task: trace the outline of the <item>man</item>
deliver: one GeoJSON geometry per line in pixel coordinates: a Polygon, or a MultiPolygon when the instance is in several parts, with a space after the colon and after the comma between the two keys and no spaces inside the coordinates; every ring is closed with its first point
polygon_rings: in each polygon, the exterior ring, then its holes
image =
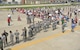
{"type": "Polygon", "coordinates": [[[7,38],[8,34],[4,29],[4,34],[3,32],[2,36],[5,36],[5,41],[8,46],[7,38]]]}
{"type": "Polygon", "coordinates": [[[47,21],[47,25],[46,23],[47,28],[51,27],[48,25],[50,25],[50,21],[47,21]]]}
{"type": "Polygon", "coordinates": [[[56,28],[56,22],[54,22],[56,21],[52,22],[52,27],[54,31],[56,28]]]}
{"type": "Polygon", "coordinates": [[[27,24],[30,24],[31,22],[31,20],[29,16],[27,16],[27,24]]]}
{"type": "Polygon", "coordinates": [[[8,19],[9,17],[11,22],[12,21],[11,16],[12,15],[8,14],[8,19]]]}
{"type": "Polygon", "coordinates": [[[19,43],[19,34],[18,30],[16,30],[15,35],[16,43],[19,43]]]}
{"type": "Polygon", "coordinates": [[[10,34],[10,42],[13,46],[14,42],[14,35],[11,30],[10,32],[9,30],[10,34]]]}
{"type": "Polygon", "coordinates": [[[32,36],[33,38],[33,32],[31,28],[29,28],[28,34],[29,36],[29,40],[32,36]]]}
{"type": "Polygon", "coordinates": [[[41,29],[40,27],[41,25],[39,20],[38,23],[38,28],[39,32],[38,30],[39,33],[41,29]]]}
{"type": "Polygon", "coordinates": [[[24,28],[25,36],[25,40],[27,37],[27,30],[25,26],[24,28]]]}
{"type": "Polygon", "coordinates": [[[0,36],[0,49],[3,50],[3,41],[0,36]]]}
{"type": "Polygon", "coordinates": [[[38,33],[39,29],[38,30],[39,26],[37,22],[35,25],[36,33],[38,33]]]}
{"type": "Polygon", "coordinates": [[[11,9],[12,14],[14,14],[14,9],[11,9]]]}
{"type": "Polygon", "coordinates": [[[47,28],[46,27],[47,25],[45,21],[43,25],[44,32],[48,31],[46,30],[47,28]]]}
{"type": "Polygon", "coordinates": [[[31,11],[29,12],[28,13],[30,20],[30,24],[32,21],[32,12],[31,11]]]}
{"type": "Polygon", "coordinates": [[[41,32],[42,28],[42,21],[40,21],[39,25],[39,29],[41,32]]]}
{"type": "Polygon", "coordinates": [[[2,35],[2,38],[4,47],[6,47],[6,40],[5,35],[2,35]]]}
{"type": "Polygon", "coordinates": [[[51,21],[52,14],[49,14],[48,20],[50,21],[50,25],[51,23],[52,19],[51,21]]]}
{"type": "Polygon", "coordinates": [[[33,22],[34,25],[34,15],[32,13],[31,17],[31,21],[33,22]]]}

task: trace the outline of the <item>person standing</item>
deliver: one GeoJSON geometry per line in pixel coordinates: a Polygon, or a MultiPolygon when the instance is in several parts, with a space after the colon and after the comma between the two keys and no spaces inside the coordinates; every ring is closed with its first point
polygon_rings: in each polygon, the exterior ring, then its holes
{"type": "Polygon", "coordinates": [[[12,14],[14,14],[14,9],[11,9],[12,14]]]}
{"type": "Polygon", "coordinates": [[[32,21],[32,12],[30,12],[32,11],[28,12],[30,24],[32,21]]]}
{"type": "Polygon", "coordinates": [[[4,35],[2,35],[2,38],[4,47],[6,47],[6,39],[4,35]]]}
{"type": "Polygon", "coordinates": [[[30,24],[31,23],[30,14],[29,12],[26,12],[27,18],[26,16],[27,22],[27,24],[30,24]]]}
{"type": "Polygon", "coordinates": [[[8,34],[4,29],[4,34],[3,32],[2,36],[5,36],[5,45],[8,45],[7,38],[8,34]]]}
{"type": "Polygon", "coordinates": [[[3,41],[1,37],[0,38],[0,49],[3,50],[3,41]]]}
{"type": "Polygon", "coordinates": [[[12,21],[11,16],[12,15],[8,14],[8,19],[9,17],[11,22],[12,21]]]}
{"type": "Polygon", "coordinates": [[[23,36],[23,40],[25,43],[26,40],[25,35],[25,31],[26,30],[22,29],[22,35],[20,36],[23,36]]]}
{"type": "Polygon", "coordinates": [[[64,33],[65,29],[64,31],[65,25],[65,23],[63,23],[62,26],[62,33],[64,33]]]}
{"type": "Polygon", "coordinates": [[[25,37],[26,40],[27,38],[27,31],[26,27],[24,27],[25,37]]]}
{"type": "Polygon", "coordinates": [[[19,34],[18,30],[16,30],[15,35],[16,43],[19,43],[19,34]]]}
{"type": "Polygon", "coordinates": [[[50,25],[51,23],[52,19],[51,21],[52,14],[49,14],[48,19],[50,21],[50,25]]]}
{"type": "Polygon", "coordinates": [[[9,30],[10,34],[10,42],[13,46],[14,42],[14,35],[11,30],[10,32],[9,30]]]}
{"type": "Polygon", "coordinates": [[[44,32],[48,31],[47,30],[46,25],[47,25],[45,21],[43,25],[44,32]]]}
{"type": "Polygon", "coordinates": [[[31,28],[29,28],[28,34],[29,36],[29,40],[32,36],[33,38],[33,32],[31,28]]]}
{"type": "Polygon", "coordinates": [[[29,17],[31,17],[31,21],[34,25],[34,15],[33,14],[29,17]]]}
{"type": "Polygon", "coordinates": [[[52,24],[52,28],[54,31],[55,27],[55,24],[53,20],[52,24]]]}
{"type": "Polygon", "coordinates": [[[54,30],[56,29],[56,21],[53,21],[52,24],[53,31],[54,30]]]}

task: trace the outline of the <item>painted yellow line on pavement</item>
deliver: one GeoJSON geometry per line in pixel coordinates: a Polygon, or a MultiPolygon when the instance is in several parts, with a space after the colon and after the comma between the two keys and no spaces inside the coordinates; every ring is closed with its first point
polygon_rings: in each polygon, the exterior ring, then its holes
{"type": "MultiPolygon", "coordinates": [[[[33,45],[36,44],[49,40],[53,38],[55,38],[63,35],[68,34],[72,31],[70,30],[65,31],[64,33],[60,32],[56,34],[54,34],[50,36],[43,38],[42,38],[38,40],[36,40],[29,42],[24,43],[17,46],[15,46],[12,48],[10,49],[13,50],[20,50],[20,49],[28,47],[33,45]]],[[[75,30],[79,30],[80,28],[78,27],[76,27],[75,30]]]]}

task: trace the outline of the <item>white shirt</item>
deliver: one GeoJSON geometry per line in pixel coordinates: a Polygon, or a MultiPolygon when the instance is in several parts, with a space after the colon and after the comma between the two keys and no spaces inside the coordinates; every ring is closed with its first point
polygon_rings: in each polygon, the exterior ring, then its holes
{"type": "Polygon", "coordinates": [[[49,14],[49,16],[52,16],[52,14],[49,14]]]}
{"type": "Polygon", "coordinates": [[[32,15],[32,12],[27,13],[30,15],[32,15]]]}
{"type": "Polygon", "coordinates": [[[8,16],[9,17],[11,17],[10,13],[8,16]]]}
{"type": "Polygon", "coordinates": [[[55,13],[58,13],[58,11],[55,11],[55,13]]]}
{"type": "Polygon", "coordinates": [[[52,17],[52,20],[54,20],[54,17],[52,17]]]}

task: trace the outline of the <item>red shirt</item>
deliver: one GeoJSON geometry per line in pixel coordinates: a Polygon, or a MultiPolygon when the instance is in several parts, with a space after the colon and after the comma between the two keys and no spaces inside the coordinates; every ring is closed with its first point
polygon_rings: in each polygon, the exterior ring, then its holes
{"type": "Polygon", "coordinates": [[[10,23],[10,18],[8,18],[8,23],[10,23]]]}

